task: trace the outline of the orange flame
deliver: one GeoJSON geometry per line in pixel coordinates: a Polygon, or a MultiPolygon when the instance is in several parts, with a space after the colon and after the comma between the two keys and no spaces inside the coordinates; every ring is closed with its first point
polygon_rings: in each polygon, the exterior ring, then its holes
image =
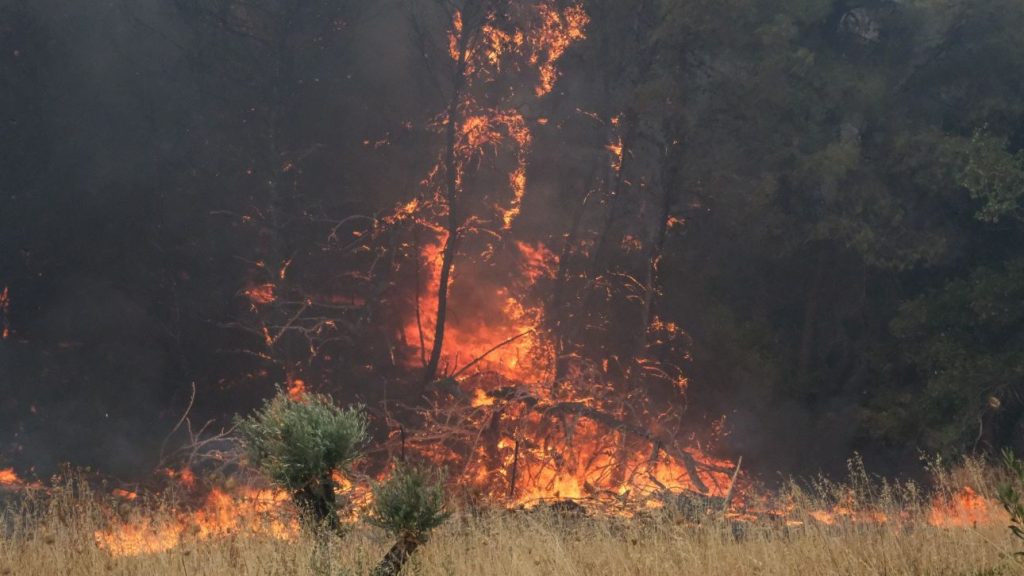
{"type": "Polygon", "coordinates": [[[254,304],[261,305],[271,304],[277,300],[276,292],[276,285],[272,283],[266,283],[258,285],[250,286],[241,292],[254,304]]]}
{"type": "Polygon", "coordinates": [[[287,390],[289,397],[293,400],[298,400],[303,397],[306,392],[306,386],[304,380],[296,378],[292,380],[287,390]]]}
{"type": "Polygon", "coordinates": [[[12,468],[6,468],[4,469],[0,469],[0,486],[18,486],[22,485],[22,482],[18,476],[12,468]]]}
{"type": "Polygon", "coordinates": [[[539,66],[540,80],[534,91],[539,98],[551,92],[559,75],[557,63],[572,44],[586,37],[585,29],[589,22],[589,17],[580,5],[571,6],[561,11],[546,4],[541,4],[538,8],[542,24],[537,28],[534,36],[529,41],[532,46],[543,47],[543,50],[535,50],[530,59],[531,64],[539,66]]]}
{"type": "Polygon", "coordinates": [[[290,500],[286,492],[272,491],[247,488],[232,496],[219,489],[211,490],[200,509],[190,512],[174,512],[163,518],[141,516],[123,521],[113,521],[111,528],[94,532],[94,537],[98,546],[116,556],[151,554],[167,551],[189,541],[200,540],[246,531],[281,539],[289,539],[298,535],[298,523],[294,515],[282,515],[282,507],[290,500]]]}
{"type": "Polygon", "coordinates": [[[938,496],[933,500],[928,517],[929,524],[939,527],[967,527],[1000,523],[1004,523],[1009,520],[1008,516],[998,503],[979,494],[970,486],[965,486],[957,492],[947,497],[938,496]]]}

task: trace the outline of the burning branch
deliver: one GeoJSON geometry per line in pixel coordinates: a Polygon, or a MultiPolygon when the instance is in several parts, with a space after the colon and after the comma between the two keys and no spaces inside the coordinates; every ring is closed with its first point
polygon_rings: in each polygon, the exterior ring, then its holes
{"type": "Polygon", "coordinates": [[[462,368],[451,375],[451,379],[456,379],[461,375],[496,351],[516,341],[523,337],[536,332],[532,329],[520,333],[505,340],[494,346],[479,356],[468,363],[462,368]]]}

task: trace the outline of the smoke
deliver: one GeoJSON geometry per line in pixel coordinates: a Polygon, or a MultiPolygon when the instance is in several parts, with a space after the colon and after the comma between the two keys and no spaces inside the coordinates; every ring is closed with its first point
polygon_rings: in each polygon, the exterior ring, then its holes
{"type": "MultiPolygon", "coordinates": [[[[256,405],[276,387],[301,378],[310,389],[372,404],[416,389],[417,338],[410,322],[425,281],[417,265],[424,244],[436,240],[445,212],[435,203],[418,233],[382,225],[398,205],[431,197],[430,176],[444,146],[442,117],[453,89],[447,30],[452,18],[437,3],[344,1],[262,2],[258,11],[242,0],[215,12],[204,2],[15,0],[0,8],[1,115],[12,136],[0,144],[0,288],[10,287],[12,336],[0,343],[0,461],[46,474],[65,461],[125,476],[146,474],[156,465],[164,438],[198,389],[192,419],[221,425],[256,405]],[[254,286],[273,286],[274,297],[255,303],[244,292],[254,286]]],[[[840,470],[847,455],[862,444],[862,351],[838,334],[857,321],[856,312],[807,314],[805,249],[785,258],[769,251],[806,240],[769,242],[787,222],[765,220],[778,185],[760,173],[740,137],[746,117],[722,110],[712,74],[744,74],[727,50],[694,75],[700,89],[684,104],[658,93],[648,39],[660,15],[627,2],[590,2],[590,42],[559,46],[559,79],[543,97],[530,67],[478,80],[479,110],[506,109],[531,135],[518,154],[496,144],[481,145],[465,180],[468,237],[457,258],[450,334],[477,332],[504,311],[520,258],[515,242],[545,247],[552,270],[522,300],[555,309],[546,327],[565,331],[563,357],[579,357],[634,386],[625,366],[647,342],[646,324],[673,327],[671,338],[658,339],[658,357],[690,379],[686,398],[672,407],[689,432],[699,433],[724,414],[729,432],[724,448],[764,474],[840,470]],[[815,316],[805,332],[832,372],[821,375],[799,357],[800,343],[778,342],[779,334],[798,334],[805,316],[815,316]],[[509,207],[509,175],[518,168],[530,185],[508,233],[496,214],[509,207]],[[678,118],[686,137],[675,138],[660,115],[685,105],[678,118]],[[714,113],[721,124],[690,139],[689,130],[714,113]],[[650,304],[655,272],[662,287],[657,305],[650,304]],[[673,153],[685,158],[680,167],[662,170],[673,153]]],[[[867,290],[832,278],[865,277],[859,262],[828,262],[819,311],[834,301],[852,302],[867,290]]],[[[682,386],[674,373],[641,391],[662,400],[682,386]]],[[[472,347],[478,353],[519,332],[498,330],[472,347]]],[[[903,448],[881,447],[878,456],[904,455],[903,448]]]]}

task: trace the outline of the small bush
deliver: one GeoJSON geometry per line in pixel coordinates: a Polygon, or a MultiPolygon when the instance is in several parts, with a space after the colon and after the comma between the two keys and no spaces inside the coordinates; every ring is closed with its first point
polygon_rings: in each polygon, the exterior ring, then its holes
{"type": "Polygon", "coordinates": [[[424,469],[407,465],[399,465],[388,481],[375,487],[372,515],[369,522],[386,530],[393,535],[401,538],[410,537],[421,540],[433,529],[442,524],[450,515],[445,509],[445,496],[443,479],[440,474],[432,474],[424,469]]]}
{"type": "Polygon", "coordinates": [[[438,474],[433,474],[421,468],[400,464],[388,481],[374,487],[374,503],[370,523],[386,530],[398,539],[373,572],[373,576],[397,576],[419,546],[427,540],[430,531],[442,524],[450,515],[445,509],[444,479],[438,474]]]}
{"type": "Polygon", "coordinates": [[[336,470],[343,470],[362,454],[367,438],[367,419],[361,407],[338,408],[327,395],[305,394],[295,400],[281,391],[252,415],[236,420],[238,433],[244,445],[248,461],[269,477],[275,484],[293,492],[298,504],[311,514],[317,522],[338,526],[332,473],[336,470]]]}
{"type": "MultiPolygon", "coordinates": [[[[1024,461],[1019,460],[1010,450],[1004,450],[1003,454],[1004,464],[1009,474],[1009,479],[1000,485],[998,491],[998,499],[1009,515],[1011,523],[1009,528],[1014,536],[1024,542],[1024,503],[1022,493],[1024,489],[1024,461]]],[[[1018,552],[1017,555],[1024,555],[1024,552],[1018,552]]]]}

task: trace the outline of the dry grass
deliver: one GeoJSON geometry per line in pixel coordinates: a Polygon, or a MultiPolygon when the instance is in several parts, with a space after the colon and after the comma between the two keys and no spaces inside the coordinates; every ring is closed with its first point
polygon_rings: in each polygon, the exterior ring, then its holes
{"type": "MultiPolygon", "coordinates": [[[[1003,522],[961,527],[936,527],[928,524],[930,498],[910,484],[891,485],[856,474],[843,484],[823,482],[785,491],[779,500],[788,503],[790,525],[777,519],[738,523],[708,515],[696,524],[690,514],[663,510],[629,519],[618,517],[585,518],[562,515],[549,511],[465,513],[454,516],[419,552],[405,574],[436,575],[689,575],[791,574],[884,575],[973,575],[1024,574],[1024,564],[1012,555],[1017,548],[1003,522]],[[865,522],[840,516],[832,527],[812,520],[813,511],[840,502],[862,512],[883,513],[900,521],[865,522]]],[[[392,543],[382,532],[360,524],[346,538],[331,540],[328,551],[317,554],[311,538],[282,540],[241,530],[211,538],[185,537],[180,545],[161,553],[115,557],[96,545],[94,533],[108,524],[111,512],[88,493],[60,490],[51,496],[7,506],[5,535],[0,540],[0,575],[188,575],[276,575],[367,574],[392,543]]],[[[940,490],[952,491],[968,482],[987,493],[991,476],[982,469],[966,467],[953,474],[940,474],[940,490]]],[[[120,513],[130,518],[146,509],[146,505],[131,503],[120,513]]]]}

